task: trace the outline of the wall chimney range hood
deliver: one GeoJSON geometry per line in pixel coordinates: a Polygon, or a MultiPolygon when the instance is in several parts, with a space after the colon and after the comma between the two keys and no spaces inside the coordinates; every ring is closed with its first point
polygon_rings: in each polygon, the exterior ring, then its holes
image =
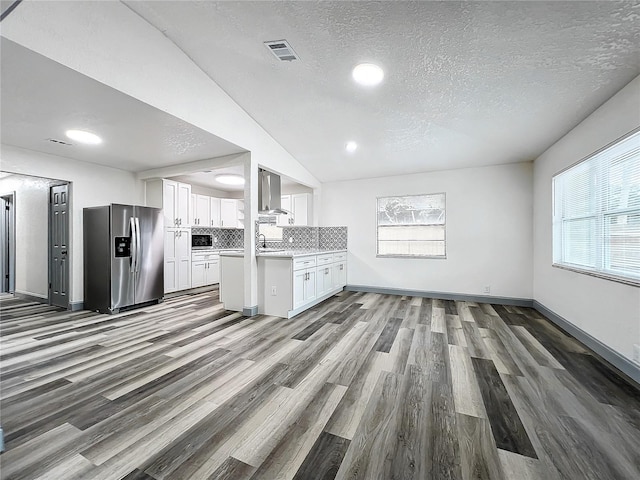
{"type": "Polygon", "coordinates": [[[281,208],[281,180],[280,176],[267,170],[259,169],[258,176],[258,213],[274,215],[279,214],[289,214],[291,213],[281,208]]]}

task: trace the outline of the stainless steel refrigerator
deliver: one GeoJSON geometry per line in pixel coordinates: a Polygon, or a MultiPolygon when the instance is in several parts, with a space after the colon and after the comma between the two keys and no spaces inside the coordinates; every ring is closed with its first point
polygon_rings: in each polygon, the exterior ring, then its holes
{"type": "Polygon", "coordinates": [[[160,301],[164,293],[164,230],[162,209],[128,205],[112,204],[100,207],[84,208],[83,213],[84,249],[84,309],[106,313],[117,313],[124,309],[160,301]]]}

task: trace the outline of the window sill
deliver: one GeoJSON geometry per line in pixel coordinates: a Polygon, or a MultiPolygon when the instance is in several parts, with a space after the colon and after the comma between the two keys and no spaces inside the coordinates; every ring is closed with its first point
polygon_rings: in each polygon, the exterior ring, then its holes
{"type": "Polygon", "coordinates": [[[636,280],[629,278],[621,277],[601,272],[594,271],[583,269],[578,268],[560,264],[552,264],[552,267],[573,272],[607,280],[627,285],[636,287],[640,287],[640,280],[636,280]]]}

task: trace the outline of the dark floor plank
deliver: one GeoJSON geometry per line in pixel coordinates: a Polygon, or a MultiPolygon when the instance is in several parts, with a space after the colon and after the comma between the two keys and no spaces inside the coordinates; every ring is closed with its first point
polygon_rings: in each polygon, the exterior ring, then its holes
{"type": "Polygon", "coordinates": [[[472,358],[474,368],[493,434],[497,447],[502,449],[533,458],[538,458],[536,453],[505,387],[492,361],[476,358],[472,358]]]}
{"type": "Polygon", "coordinates": [[[390,318],[384,329],[380,335],[374,347],[376,351],[384,352],[388,353],[389,352],[398,332],[403,320],[402,318],[390,318]]]}
{"type": "Polygon", "coordinates": [[[334,479],[343,460],[349,444],[349,440],[326,432],[322,432],[301,466],[296,473],[293,480],[305,480],[309,479],[320,480],[332,480],[334,479]]]}

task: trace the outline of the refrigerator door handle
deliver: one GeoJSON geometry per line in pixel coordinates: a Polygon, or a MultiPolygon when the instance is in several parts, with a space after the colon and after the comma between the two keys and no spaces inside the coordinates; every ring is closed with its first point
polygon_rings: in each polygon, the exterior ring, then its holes
{"type": "Polygon", "coordinates": [[[141,254],[141,240],[140,231],[139,218],[135,216],[136,236],[136,272],[140,272],[141,254]]]}
{"type": "Polygon", "coordinates": [[[135,272],[137,257],[137,245],[136,228],[134,218],[130,216],[130,224],[131,240],[130,249],[131,247],[130,256],[130,272],[133,273],[135,272]]]}

